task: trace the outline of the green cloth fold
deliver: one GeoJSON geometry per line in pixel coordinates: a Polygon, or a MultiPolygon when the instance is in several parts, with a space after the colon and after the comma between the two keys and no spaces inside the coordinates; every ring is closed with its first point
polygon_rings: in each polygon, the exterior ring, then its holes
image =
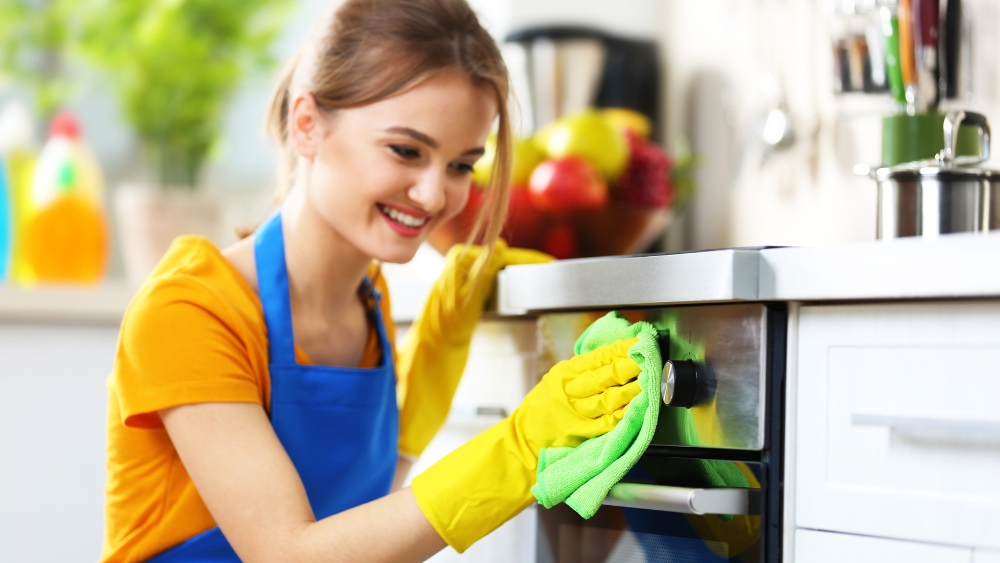
{"type": "Polygon", "coordinates": [[[531,490],[538,502],[547,509],[563,501],[584,518],[588,519],[594,515],[613,486],[620,481],[636,463],[649,445],[655,429],[660,409],[660,381],[663,364],[657,341],[658,330],[648,322],[630,323],[617,312],[611,312],[592,324],[577,340],[574,350],[576,354],[586,353],[605,345],[624,339],[638,337],[639,341],[630,348],[629,355],[640,367],[641,373],[638,379],[642,391],[631,400],[623,418],[611,432],[590,439],[575,448],[547,448],[540,451],[536,484],[531,490]]]}

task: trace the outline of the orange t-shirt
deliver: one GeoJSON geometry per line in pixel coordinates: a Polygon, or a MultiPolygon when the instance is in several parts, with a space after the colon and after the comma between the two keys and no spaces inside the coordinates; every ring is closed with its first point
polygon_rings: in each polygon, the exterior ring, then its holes
{"type": "MultiPolygon", "coordinates": [[[[262,307],[258,295],[213,244],[201,237],[179,237],[131,303],[123,319],[113,371],[108,380],[106,527],[101,562],[141,562],[195,535],[216,526],[180,460],[157,414],[162,409],[185,404],[209,402],[250,402],[269,407],[268,343],[262,307]]],[[[391,319],[387,287],[382,276],[374,276],[376,288],[382,293],[381,310],[390,342],[394,342],[395,328],[391,319]]],[[[382,357],[376,330],[372,327],[360,367],[376,367],[382,357]]],[[[309,363],[309,359],[296,346],[298,362],[309,363]]]]}

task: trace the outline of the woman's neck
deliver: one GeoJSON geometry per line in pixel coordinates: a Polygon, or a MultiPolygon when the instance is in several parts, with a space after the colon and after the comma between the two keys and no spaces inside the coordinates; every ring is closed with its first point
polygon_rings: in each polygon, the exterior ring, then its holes
{"type": "Polygon", "coordinates": [[[358,289],[363,280],[372,259],[353,246],[325,221],[310,203],[304,186],[296,185],[282,206],[282,219],[288,277],[292,304],[295,309],[311,311],[325,315],[335,314],[357,304],[358,289]]]}

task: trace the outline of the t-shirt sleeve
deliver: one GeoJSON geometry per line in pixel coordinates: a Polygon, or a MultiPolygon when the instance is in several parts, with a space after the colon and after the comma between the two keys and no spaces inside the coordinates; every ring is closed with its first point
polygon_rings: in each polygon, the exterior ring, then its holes
{"type": "Polygon", "coordinates": [[[219,297],[201,282],[189,277],[176,276],[147,288],[131,305],[123,321],[113,374],[110,380],[111,391],[117,394],[124,425],[135,428],[159,428],[163,426],[157,411],[186,404],[210,402],[246,402],[263,404],[262,384],[252,367],[245,338],[241,338],[233,315],[219,297]]]}

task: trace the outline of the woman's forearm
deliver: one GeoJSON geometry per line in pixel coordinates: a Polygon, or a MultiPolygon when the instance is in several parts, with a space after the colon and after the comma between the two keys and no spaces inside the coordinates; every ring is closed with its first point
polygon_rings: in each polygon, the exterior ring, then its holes
{"type": "Polygon", "coordinates": [[[319,521],[315,521],[306,492],[295,468],[274,432],[269,419],[260,405],[245,403],[201,403],[159,411],[164,425],[200,495],[228,540],[242,560],[248,563],[330,563],[423,561],[444,547],[445,543],[426,519],[408,488],[319,521]]]}
{"type": "Polygon", "coordinates": [[[408,476],[414,462],[410,459],[401,455],[397,458],[397,464],[390,491],[393,492],[399,491],[402,487],[408,476]]]}
{"type": "Polygon", "coordinates": [[[306,527],[300,537],[300,560],[304,563],[325,563],[330,562],[345,563],[422,562],[444,548],[446,544],[423,515],[410,489],[404,488],[385,497],[329,517],[306,527]]]}

